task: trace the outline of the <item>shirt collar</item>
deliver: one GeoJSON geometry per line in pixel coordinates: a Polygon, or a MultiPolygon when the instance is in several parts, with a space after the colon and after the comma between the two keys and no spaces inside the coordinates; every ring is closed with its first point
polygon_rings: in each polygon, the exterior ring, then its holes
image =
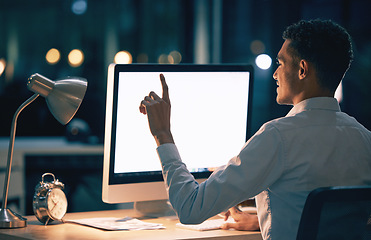
{"type": "Polygon", "coordinates": [[[339,112],[340,110],[341,112],[339,104],[335,98],[327,97],[314,97],[316,98],[312,98],[304,100],[295,105],[294,106],[289,112],[286,116],[292,116],[298,113],[305,111],[314,109],[321,110],[326,110],[339,112]]]}

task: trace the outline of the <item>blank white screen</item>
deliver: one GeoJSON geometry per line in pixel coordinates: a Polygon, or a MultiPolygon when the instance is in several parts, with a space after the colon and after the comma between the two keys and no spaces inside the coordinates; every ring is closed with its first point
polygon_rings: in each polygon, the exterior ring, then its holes
{"type": "MultiPolygon", "coordinates": [[[[225,164],[229,159],[238,154],[246,139],[247,109],[249,88],[249,72],[163,72],[168,85],[171,104],[171,128],[175,142],[182,157],[183,161],[191,172],[198,171],[203,168],[211,169],[225,164]]],[[[139,113],[139,105],[141,101],[151,91],[155,91],[161,98],[162,90],[158,72],[122,72],[119,76],[115,156],[114,173],[157,171],[162,170],[156,151],[156,144],[149,130],[147,117],[139,113]]]]}

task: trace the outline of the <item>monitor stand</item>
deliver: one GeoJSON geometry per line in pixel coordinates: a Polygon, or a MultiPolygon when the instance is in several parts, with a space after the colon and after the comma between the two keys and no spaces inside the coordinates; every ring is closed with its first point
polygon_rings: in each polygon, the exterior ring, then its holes
{"type": "Polygon", "coordinates": [[[137,216],[141,218],[156,218],[166,216],[175,216],[175,213],[173,209],[168,200],[155,200],[153,201],[144,201],[134,202],[134,209],[136,213],[137,216]]]}

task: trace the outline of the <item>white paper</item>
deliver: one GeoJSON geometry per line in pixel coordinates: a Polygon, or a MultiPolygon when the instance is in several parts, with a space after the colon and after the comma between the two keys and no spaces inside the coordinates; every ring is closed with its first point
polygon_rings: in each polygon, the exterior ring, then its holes
{"type": "Polygon", "coordinates": [[[152,223],[145,222],[134,218],[127,217],[123,218],[105,217],[103,218],[90,218],[71,220],[66,220],[63,222],[70,223],[74,223],[82,225],[88,226],[105,230],[144,230],[163,229],[165,228],[162,224],[152,223]]]}

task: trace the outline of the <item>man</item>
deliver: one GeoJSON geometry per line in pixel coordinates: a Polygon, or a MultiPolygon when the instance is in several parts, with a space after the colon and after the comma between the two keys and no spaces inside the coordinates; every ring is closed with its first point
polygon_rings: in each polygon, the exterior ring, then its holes
{"type": "MultiPolygon", "coordinates": [[[[140,111],[148,116],[150,129],[158,146],[157,150],[162,166],[170,201],[182,223],[199,223],[220,212],[230,209],[227,215],[234,217],[238,224],[224,228],[232,227],[243,230],[257,230],[257,220],[255,216],[243,213],[232,207],[248,198],[255,197],[257,208],[257,215],[263,239],[295,239],[304,203],[309,192],[318,187],[346,185],[371,185],[371,133],[353,118],[342,112],[334,96],[335,91],[349,67],[352,60],[352,49],[349,35],[342,27],[330,21],[313,20],[315,21],[302,21],[287,28],[283,35],[285,40],[277,56],[278,66],[273,76],[277,85],[277,103],[294,105],[286,117],[277,119],[264,124],[254,136],[248,140],[241,152],[224,166],[220,167],[202,185],[197,183],[182,162],[173,140],[170,128],[170,100],[164,76],[160,75],[163,91],[162,99],[153,91],[141,102],[140,111]]],[[[205,106],[209,104],[223,104],[211,99],[205,106]]]]}

